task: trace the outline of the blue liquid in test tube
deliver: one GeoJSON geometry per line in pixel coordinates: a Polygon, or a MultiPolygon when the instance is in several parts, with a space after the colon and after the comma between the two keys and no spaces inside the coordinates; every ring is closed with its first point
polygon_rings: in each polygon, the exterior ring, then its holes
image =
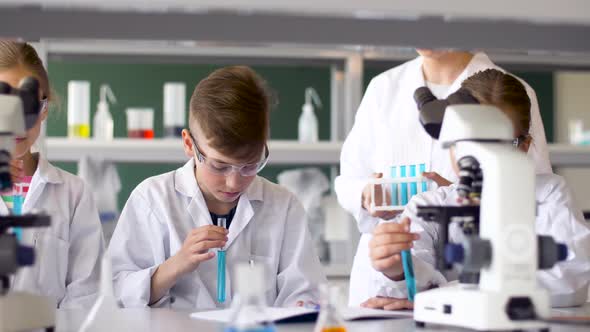
{"type": "MultiPolygon", "coordinates": [[[[14,185],[13,194],[13,206],[12,213],[17,216],[22,215],[23,211],[22,212],[24,201],[24,194],[23,185],[19,183],[14,185]]],[[[13,231],[19,243],[22,239],[22,229],[19,227],[14,227],[13,231]]]]}
{"type": "MultiPolygon", "coordinates": [[[[427,185],[426,181],[423,181],[422,184],[422,192],[424,192],[428,191],[427,185]]],[[[420,175],[425,172],[426,172],[425,164],[420,164],[420,175]]]]}
{"type": "MultiPolygon", "coordinates": [[[[226,251],[221,247],[217,252],[217,298],[219,303],[224,303],[226,299],[225,281],[226,279],[225,275],[226,267],[226,251]]],[[[217,218],[217,226],[227,228],[226,222],[226,218],[217,218]]]]}
{"type": "Polygon", "coordinates": [[[218,267],[217,265],[218,273],[217,287],[218,303],[224,303],[226,298],[225,283],[225,278],[226,256],[226,251],[220,249],[217,253],[217,259],[218,267]]]}
{"type": "Polygon", "coordinates": [[[413,264],[410,250],[405,250],[401,252],[403,269],[404,271],[404,279],[405,277],[408,293],[408,300],[414,303],[414,299],[416,292],[416,285],[414,273],[413,268],[413,264]]]}
{"type": "MultiPolygon", "coordinates": [[[[407,183],[402,183],[400,184],[401,190],[401,205],[406,205],[408,202],[407,183]]],[[[403,178],[407,177],[406,172],[406,166],[400,166],[400,177],[403,178]]]]}

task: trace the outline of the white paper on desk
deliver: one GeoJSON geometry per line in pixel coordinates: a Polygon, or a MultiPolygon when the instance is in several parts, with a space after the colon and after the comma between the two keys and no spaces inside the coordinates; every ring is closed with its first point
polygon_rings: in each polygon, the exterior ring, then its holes
{"type": "MultiPolygon", "coordinates": [[[[316,310],[299,307],[290,307],[286,308],[276,307],[266,307],[264,310],[264,316],[257,318],[253,317],[253,321],[261,322],[270,320],[275,321],[307,314],[317,312],[316,310]]],[[[220,310],[216,310],[191,313],[191,318],[197,319],[214,321],[226,323],[229,322],[232,311],[232,309],[224,309],[220,310]]]]}
{"type": "MultiPolygon", "coordinates": [[[[344,320],[348,321],[366,319],[386,319],[412,317],[413,315],[412,311],[388,311],[356,307],[341,308],[341,313],[344,320]]],[[[290,307],[286,308],[274,307],[267,307],[265,310],[264,317],[260,317],[259,319],[253,318],[254,321],[261,322],[265,320],[277,321],[298,316],[317,312],[316,310],[299,307],[290,307]]],[[[225,323],[229,322],[232,311],[231,309],[224,309],[220,310],[197,312],[191,314],[191,318],[195,319],[215,321],[225,323]]]]}
{"type": "Polygon", "coordinates": [[[345,321],[349,321],[367,319],[379,319],[408,318],[413,318],[413,311],[408,310],[400,311],[391,311],[381,310],[359,307],[347,307],[340,310],[342,316],[345,321]]]}

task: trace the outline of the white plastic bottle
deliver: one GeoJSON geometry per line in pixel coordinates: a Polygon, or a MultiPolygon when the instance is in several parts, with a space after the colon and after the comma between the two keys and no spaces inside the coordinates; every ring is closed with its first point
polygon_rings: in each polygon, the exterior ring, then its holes
{"type": "Polygon", "coordinates": [[[88,138],[90,135],[90,81],[69,81],[68,84],[68,138],[88,138]]]}
{"type": "Polygon", "coordinates": [[[298,125],[298,138],[299,142],[306,143],[313,143],[318,142],[318,120],[314,112],[313,102],[319,107],[322,107],[321,101],[316,91],[312,87],[308,87],[305,91],[305,103],[302,107],[302,112],[299,118],[298,125]]]}
{"type": "Polygon", "coordinates": [[[179,82],[168,82],[164,84],[164,137],[181,137],[182,130],[185,128],[186,104],[185,96],[186,94],[186,87],[185,83],[179,82]]]}
{"type": "Polygon", "coordinates": [[[116,99],[108,84],[103,84],[100,88],[100,100],[97,105],[97,110],[94,116],[93,121],[93,138],[99,140],[112,140],[114,135],[113,128],[114,125],[112,116],[109,110],[109,106],[108,102],[116,103],[116,99]]]}

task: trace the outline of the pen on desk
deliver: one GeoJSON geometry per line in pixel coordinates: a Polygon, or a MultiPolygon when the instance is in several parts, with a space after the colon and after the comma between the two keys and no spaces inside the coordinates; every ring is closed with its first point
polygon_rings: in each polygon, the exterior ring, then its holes
{"type": "MultiPolygon", "coordinates": [[[[225,284],[226,258],[226,252],[224,248],[220,248],[217,252],[217,297],[219,303],[224,303],[226,298],[225,284]]],[[[220,227],[226,228],[226,218],[217,218],[217,225],[220,227]]]]}

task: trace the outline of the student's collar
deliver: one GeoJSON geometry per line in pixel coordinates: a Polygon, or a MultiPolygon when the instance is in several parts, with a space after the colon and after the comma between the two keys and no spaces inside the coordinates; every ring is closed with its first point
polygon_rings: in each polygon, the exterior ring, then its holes
{"type": "MultiPolygon", "coordinates": [[[[186,164],[175,172],[175,189],[180,193],[191,198],[197,195],[201,196],[201,192],[195,177],[195,161],[192,157],[186,164]]],[[[263,185],[260,178],[256,177],[250,185],[242,195],[249,201],[263,201],[263,185]]]]}
{"type": "Polygon", "coordinates": [[[36,169],[33,179],[36,177],[42,182],[57,184],[60,184],[64,182],[63,176],[59,173],[57,168],[47,161],[48,160],[41,155],[37,153],[33,155],[38,159],[37,171],[36,169]]]}

